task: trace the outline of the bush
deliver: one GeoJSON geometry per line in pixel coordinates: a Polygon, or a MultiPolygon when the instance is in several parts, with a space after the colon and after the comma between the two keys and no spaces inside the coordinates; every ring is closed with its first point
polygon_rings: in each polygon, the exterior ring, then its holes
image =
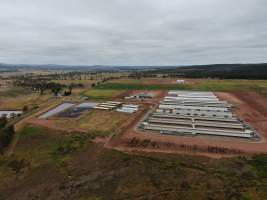
{"type": "Polygon", "coordinates": [[[0,120],[0,129],[5,127],[7,123],[7,118],[5,117],[1,117],[0,120]]]}
{"type": "Polygon", "coordinates": [[[23,106],[23,110],[22,108],[23,112],[23,113],[27,112],[29,109],[27,105],[23,106]]]}
{"type": "Polygon", "coordinates": [[[11,142],[15,133],[14,128],[13,126],[9,126],[7,127],[6,127],[0,130],[0,150],[2,154],[4,150],[11,142]]]}

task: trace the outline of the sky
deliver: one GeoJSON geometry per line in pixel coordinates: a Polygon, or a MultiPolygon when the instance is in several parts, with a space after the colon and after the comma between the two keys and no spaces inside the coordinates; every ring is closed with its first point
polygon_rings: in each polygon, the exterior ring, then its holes
{"type": "Polygon", "coordinates": [[[260,63],[267,62],[267,0],[262,0],[0,0],[0,63],[47,64],[108,65],[180,65],[226,63],[260,63]]]}

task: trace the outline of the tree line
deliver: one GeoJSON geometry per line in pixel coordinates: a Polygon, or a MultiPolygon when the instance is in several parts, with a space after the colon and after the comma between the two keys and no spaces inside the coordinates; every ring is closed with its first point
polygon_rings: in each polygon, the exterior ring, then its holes
{"type": "Polygon", "coordinates": [[[174,77],[197,78],[209,78],[232,79],[263,79],[261,80],[267,79],[267,64],[218,64],[214,65],[200,65],[181,67],[173,68],[163,68],[155,70],[146,71],[142,73],[144,75],[142,76],[149,75],[153,75],[160,74],[165,77],[174,77]]]}
{"type": "Polygon", "coordinates": [[[22,77],[24,78],[17,78],[15,82],[14,81],[14,85],[24,87],[29,88],[32,90],[37,92],[41,95],[43,95],[45,91],[49,90],[55,95],[56,95],[64,89],[67,89],[64,91],[64,95],[69,95],[72,93],[72,89],[75,88],[83,88],[84,86],[83,84],[79,83],[72,83],[68,85],[63,84],[49,81],[40,78],[36,79],[31,78],[27,77],[22,77]]]}

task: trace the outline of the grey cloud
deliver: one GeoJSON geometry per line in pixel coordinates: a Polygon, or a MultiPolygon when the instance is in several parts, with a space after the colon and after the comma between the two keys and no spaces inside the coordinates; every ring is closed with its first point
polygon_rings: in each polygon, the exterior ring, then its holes
{"type": "Polygon", "coordinates": [[[174,0],[96,0],[12,0],[0,0],[1,11],[0,16],[0,62],[15,63],[44,63],[67,64],[90,64],[125,65],[171,65],[244,62],[267,62],[267,0],[261,0],[174,0]]]}

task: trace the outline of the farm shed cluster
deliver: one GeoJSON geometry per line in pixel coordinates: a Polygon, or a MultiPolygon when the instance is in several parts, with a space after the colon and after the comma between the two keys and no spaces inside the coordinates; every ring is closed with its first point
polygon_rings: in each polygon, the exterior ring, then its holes
{"type": "Polygon", "coordinates": [[[125,99],[140,99],[149,98],[153,98],[154,97],[154,93],[150,92],[141,92],[141,93],[125,97],[125,99]]]}
{"type": "Polygon", "coordinates": [[[131,113],[137,112],[139,109],[139,105],[131,104],[123,104],[122,107],[117,109],[118,112],[131,113]]]}
{"type": "Polygon", "coordinates": [[[94,109],[107,110],[111,110],[116,108],[121,105],[121,102],[108,101],[106,102],[101,103],[93,108],[96,108],[94,109]]]}
{"type": "Polygon", "coordinates": [[[0,118],[3,117],[5,117],[9,119],[10,118],[18,116],[22,114],[22,111],[0,111],[0,118]]]}
{"type": "Polygon", "coordinates": [[[158,131],[163,134],[184,135],[195,135],[199,134],[219,136],[224,136],[244,138],[252,138],[256,137],[256,133],[239,119],[232,114],[231,109],[231,105],[224,101],[220,101],[213,92],[203,92],[181,91],[169,91],[168,95],[163,100],[152,114],[150,114],[146,120],[141,124],[141,128],[147,130],[158,131]]]}

